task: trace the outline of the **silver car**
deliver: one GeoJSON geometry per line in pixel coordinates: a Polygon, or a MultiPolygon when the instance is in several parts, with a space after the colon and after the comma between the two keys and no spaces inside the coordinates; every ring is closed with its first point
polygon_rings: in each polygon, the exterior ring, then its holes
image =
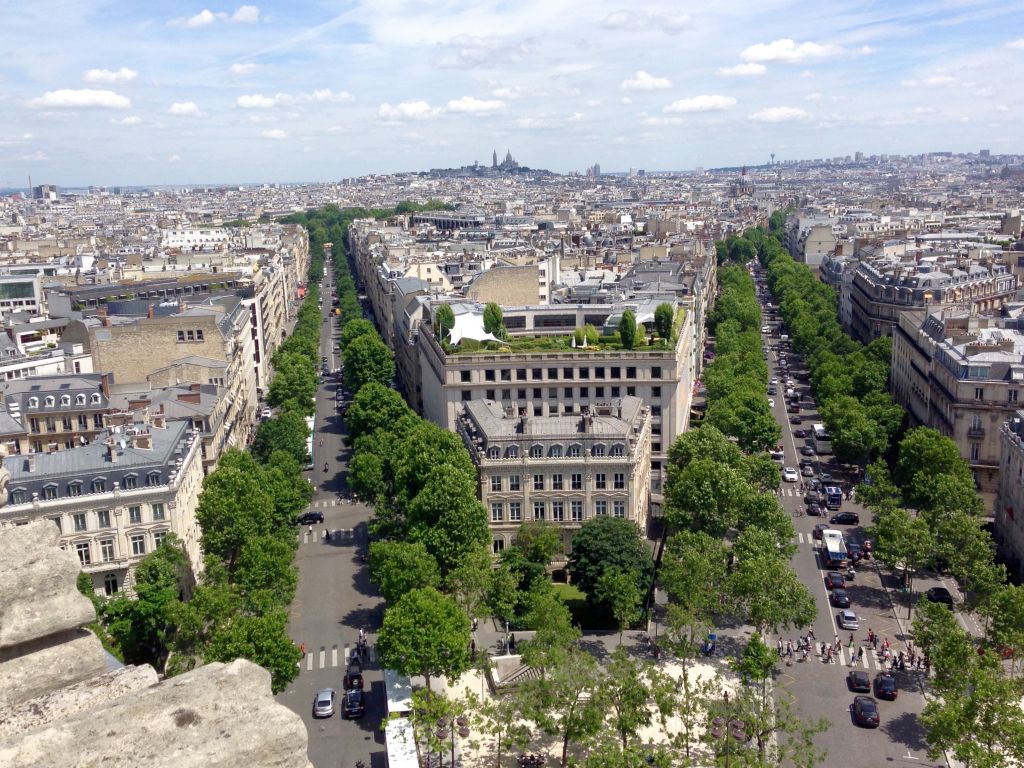
{"type": "Polygon", "coordinates": [[[842,629],[847,630],[859,630],[859,620],[855,613],[851,610],[842,610],[836,617],[838,626],[842,629]]]}
{"type": "Polygon", "coordinates": [[[313,705],[313,716],[317,718],[331,717],[335,714],[336,700],[336,694],[335,690],[331,688],[319,690],[315,697],[313,705]]]}

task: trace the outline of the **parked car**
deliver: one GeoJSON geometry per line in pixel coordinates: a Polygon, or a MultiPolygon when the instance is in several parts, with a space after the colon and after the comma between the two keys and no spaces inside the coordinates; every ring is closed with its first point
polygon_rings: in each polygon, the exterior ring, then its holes
{"type": "Polygon", "coordinates": [[[799,476],[795,468],[789,467],[783,468],[782,476],[784,481],[789,482],[796,482],[799,480],[799,476]]]}
{"type": "Polygon", "coordinates": [[[773,386],[769,386],[767,390],[767,394],[770,396],[775,396],[777,393],[777,388],[773,386]]]}
{"type": "Polygon", "coordinates": [[[860,670],[851,670],[847,676],[847,681],[849,689],[853,692],[860,693],[870,693],[871,689],[870,679],[867,672],[860,670]]]}
{"type": "Polygon", "coordinates": [[[324,521],[324,517],[322,512],[314,511],[307,511],[296,517],[296,524],[301,525],[322,524],[324,521]]]}
{"type": "Polygon", "coordinates": [[[853,717],[856,724],[863,727],[876,728],[880,725],[880,721],[877,704],[873,698],[866,696],[856,696],[852,707],[853,717]]]}
{"type": "Polygon", "coordinates": [[[342,702],[342,717],[345,719],[350,719],[362,717],[365,713],[364,696],[362,689],[353,689],[345,692],[342,702]]]}
{"type": "Polygon", "coordinates": [[[801,470],[801,474],[805,477],[811,477],[814,475],[814,471],[813,466],[808,465],[804,465],[801,470]]]}
{"type": "Polygon", "coordinates": [[[863,559],[864,553],[863,549],[860,544],[853,542],[846,542],[847,550],[849,557],[852,562],[858,562],[863,559]]]}
{"type": "Polygon", "coordinates": [[[800,452],[803,456],[812,457],[816,455],[814,447],[807,445],[805,445],[800,448],[800,452]]]}
{"type": "Polygon", "coordinates": [[[334,689],[329,688],[320,690],[316,693],[313,705],[313,718],[333,717],[336,704],[336,693],[334,689]]]}
{"type": "Polygon", "coordinates": [[[881,699],[895,701],[898,696],[898,690],[895,677],[890,673],[881,673],[874,678],[874,688],[875,696],[881,699]]]}
{"type": "Polygon", "coordinates": [[[833,479],[831,474],[827,471],[823,471],[819,473],[819,479],[824,483],[830,483],[833,479]]]}
{"type": "Polygon", "coordinates": [[[807,437],[807,431],[803,429],[793,430],[793,436],[796,438],[800,438],[802,439],[807,437]]]}
{"type": "Polygon", "coordinates": [[[798,415],[790,415],[789,420],[790,424],[796,425],[802,423],[802,418],[798,415]]]}
{"type": "Polygon", "coordinates": [[[805,495],[803,500],[807,503],[815,503],[820,506],[824,504],[824,500],[820,492],[813,490],[809,490],[805,495]]]}
{"type": "Polygon", "coordinates": [[[955,602],[953,597],[949,590],[943,587],[932,587],[926,591],[925,598],[933,602],[942,603],[952,610],[954,608],[955,602]]]}
{"type": "Polygon", "coordinates": [[[833,607],[848,608],[851,604],[849,594],[845,589],[837,588],[832,590],[830,597],[833,607]]]}
{"type": "Polygon", "coordinates": [[[837,625],[842,629],[855,631],[859,629],[859,620],[855,613],[851,610],[845,610],[836,615],[837,625]]]}
{"type": "Polygon", "coordinates": [[[835,514],[830,519],[830,523],[837,525],[855,525],[859,524],[859,513],[847,511],[835,514]]]}
{"type": "Polygon", "coordinates": [[[770,408],[774,408],[775,407],[775,403],[774,399],[770,398],[769,397],[768,402],[770,408]]]}

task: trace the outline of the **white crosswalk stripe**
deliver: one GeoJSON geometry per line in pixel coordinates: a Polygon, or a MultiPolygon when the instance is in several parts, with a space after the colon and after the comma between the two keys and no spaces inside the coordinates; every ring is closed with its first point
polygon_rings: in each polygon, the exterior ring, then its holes
{"type": "MultiPolygon", "coordinates": [[[[317,652],[308,652],[305,658],[305,671],[310,672],[315,670],[347,667],[350,661],[354,659],[354,648],[347,645],[342,646],[339,654],[339,644],[334,644],[329,648],[320,645],[317,652]]],[[[361,663],[375,663],[377,658],[375,648],[369,645],[361,663]]]]}

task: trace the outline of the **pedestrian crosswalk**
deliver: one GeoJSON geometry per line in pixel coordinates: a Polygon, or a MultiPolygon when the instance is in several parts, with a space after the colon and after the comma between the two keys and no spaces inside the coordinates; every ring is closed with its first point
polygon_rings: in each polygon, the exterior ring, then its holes
{"type": "Polygon", "coordinates": [[[309,508],[317,509],[318,508],[328,508],[342,506],[348,506],[356,502],[347,500],[329,499],[325,499],[323,500],[317,500],[313,501],[309,504],[309,508]]]}
{"type": "Polygon", "coordinates": [[[328,542],[324,534],[329,530],[318,526],[313,526],[311,531],[307,528],[301,529],[301,543],[306,544],[327,543],[343,545],[345,544],[352,545],[357,544],[356,534],[354,529],[329,529],[330,533],[330,541],[328,542]]]}
{"type": "Polygon", "coordinates": [[[801,496],[803,493],[799,487],[793,486],[784,486],[777,489],[778,495],[792,497],[801,496]]]}
{"type": "MultiPolygon", "coordinates": [[[[330,646],[322,645],[311,650],[307,649],[305,657],[300,663],[300,670],[311,672],[322,669],[339,668],[346,668],[355,651],[354,646],[334,644],[330,646]]],[[[376,648],[368,645],[360,660],[363,664],[376,662],[376,648]]]]}

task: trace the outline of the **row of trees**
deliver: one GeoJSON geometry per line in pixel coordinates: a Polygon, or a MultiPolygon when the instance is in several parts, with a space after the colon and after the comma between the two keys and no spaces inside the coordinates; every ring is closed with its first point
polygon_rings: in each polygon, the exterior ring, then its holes
{"type": "MultiPolygon", "coordinates": [[[[181,542],[171,534],[135,568],[134,599],[122,596],[98,603],[100,618],[127,663],[149,663],[173,676],[203,663],[246,657],[271,671],[273,690],[280,691],[295,677],[300,653],[287,635],[287,611],[296,587],[294,518],[308,505],[313,490],[302,474],[308,431],[304,417],[313,412],[320,323],[315,286],[300,308],[293,333],[279,346],[271,360],[276,373],[269,386],[269,401],[278,407],[278,415],[260,424],[250,453],[234,449],[227,451],[204,481],[196,514],[200,527],[205,570],[188,600],[183,599],[182,585],[190,579],[189,563],[181,542]]],[[[311,253],[310,275],[322,274],[322,250],[311,253]]]]}
{"type": "Polygon", "coordinates": [[[708,404],[705,420],[723,433],[736,439],[743,450],[750,452],[763,451],[778,443],[781,431],[765,395],[768,377],[760,329],[760,314],[754,281],[742,266],[724,266],[718,272],[720,290],[714,309],[709,317],[709,326],[715,336],[715,359],[707,366],[704,375],[708,404]]]}

